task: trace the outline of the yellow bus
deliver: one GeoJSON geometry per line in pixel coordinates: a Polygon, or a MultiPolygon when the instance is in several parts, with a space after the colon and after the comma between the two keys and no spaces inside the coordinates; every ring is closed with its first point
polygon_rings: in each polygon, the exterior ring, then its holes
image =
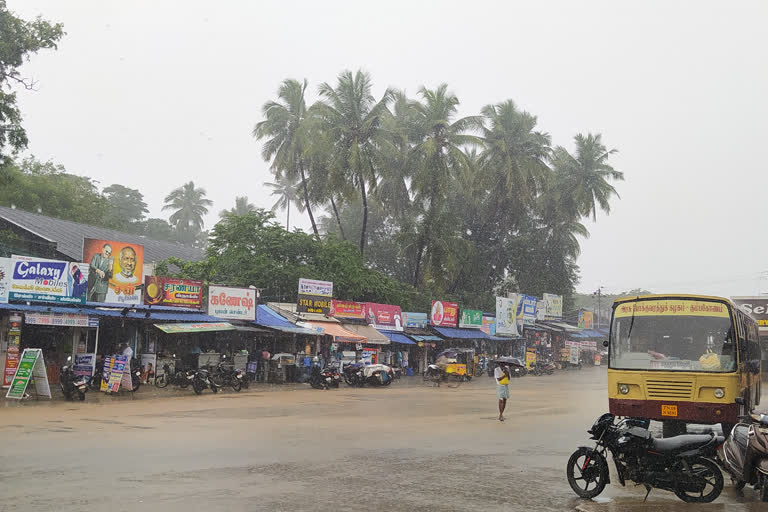
{"type": "Polygon", "coordinates": [[[685,432],[686,423],[709,424],[721,423],[726,436],[741,414],[745,414],[760,402],[760,353],[757,322],[725,298],[693,295],[649,295],[617,299],[613,306],[609,340],[609,360],[608,379],[610,412],[617,416],[639,417],[662,421],[665,437],[685,432]]]}

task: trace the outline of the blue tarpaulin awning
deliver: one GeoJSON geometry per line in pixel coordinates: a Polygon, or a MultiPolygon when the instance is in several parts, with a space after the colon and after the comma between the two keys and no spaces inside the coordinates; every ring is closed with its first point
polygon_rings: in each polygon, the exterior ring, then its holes
{"type": "Polygon", "coordinates": [[[265,305],[261,304],[257,306],[257,318],[254,324],[261,326],[268,327],[283,332],[295,334],[310,335],[318,335],[323,334],[309,329],[300,327],[292,323],[284,317],[265,305]]]}
{"type": "Polygon", "coordinates": [[[424,341],[444,341],[443,339],[437,336],[431,335],[407,335],[414,340],[423,342],[424,341]]]}
{"type": "Polygon", "coordinates": [[[68,306],[52,304],[25,304],[1,303],[0,308],[19,311],[32,311],[62,313],[70,313],[119,318],[142,319],[166,321],[207,322],[218,322],[222,319],[201,313],[185,310],[174,312],[170,312],[165,308],[161,311],[145,309],[137,312],[133,306],[120,307],[112,305],[108,307],[98,307],[92,304],[68,306]]]}
{"type": "Polygon", "coordinates": [[[479,329],[467,329],[444,327],[434,327],[435,330],[443,336],[447,338],[458,339],[476,339],[485,340],[508,341],[508,339],[491,336],[479,329]]]}
{"type": "Polygon", "coordinates": [[[400,332],[389,331],[383,330],[377,330],[382,334],[388,338],[392,342],[404,344],[415,345],[416,343],[407,337],[407,336],[400,332]]]}

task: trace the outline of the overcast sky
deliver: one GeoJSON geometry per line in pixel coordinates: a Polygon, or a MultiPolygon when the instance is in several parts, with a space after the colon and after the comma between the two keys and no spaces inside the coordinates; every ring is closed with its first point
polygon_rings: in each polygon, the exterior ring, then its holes
{"type": "Polygon", "coordinates": [[[765,153],[768,112],[768,2],[618,2],[614,1],[446,2],[308,2],[49,0],[8,0],[9,8],[25,18],[37,15],[64,23],[67,34],[56,51],[39,54],[22,71],[39,82],[37,92],[19,92],[32,154],[64,165],[69,171],[95,178],[103,186],[117,182],[143,191],[153,216],[161,216],[162,199],[170,190],[191,179],[215,202],[208,224],[245,192],[256,205],[269,208],[273,201],[261,184],[272,179],[250,134],[264,102],[274,98],[280,81],[288,77],[309,79],[313,101],[318,83],[333,82],[341,70],[362,68],[372,73],[378,97],[390,85],[414,94],[422,84],[432,88],[445,81],[461,101],[461,115],[476,114],[483,105],[511,98],[535,115],[556,144],[572,147],[572,137],[579,132],[600,132],[608,146],[619,150],[612,163],[627,176],[610,216],[587,222],[592,237],[582,243],[580,291],[591,292],[602,284],[611,293],[642,286],[656,292],[677,291],[736,295],[768,292],[765,192],[768,182],[765,153]]]}

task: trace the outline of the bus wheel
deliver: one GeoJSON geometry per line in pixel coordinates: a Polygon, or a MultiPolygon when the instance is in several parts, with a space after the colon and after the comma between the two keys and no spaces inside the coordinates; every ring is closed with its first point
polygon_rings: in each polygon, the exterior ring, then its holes
{"type": "Polygon", "coordinates": [[[687,427],[685,422],[674,420],[667,420],[663,421],[662,428],[662,432],[663,438],[673,437],[679,435],[687,433],[687,427]]]}

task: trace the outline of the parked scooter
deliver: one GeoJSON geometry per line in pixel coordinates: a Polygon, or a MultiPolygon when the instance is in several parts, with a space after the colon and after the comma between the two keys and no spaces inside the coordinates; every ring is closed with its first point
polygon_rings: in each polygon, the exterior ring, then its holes
{"type": "Polygon", "coordinates": [[[211,389],[213,393],[218,393],[218,386],[210,379],[209,372],[204,369],[199,369],[195,371],[191,378],[193,391],[197,394],[200,395],[204,389],[209,388],[211,389]]]}
{"type": "Polygon", "coordinates": [[[741,421],[733,428],[725,442],[718,451],[718,455],[723,466],[731,476],[736,488],[741,489],[747,484],[752,485],[759,493],[761,501],[768,502],[768,415],[760,413],[753,413],[747,416],[740,416],[741,421]]]}
{"type": "Polygon", "coordinates": [[[319,366],[313,366],[311,370],[310,385],[315,389],[328,389],[332,387],[338,388],[341,381],[341,377],[337,368],[329,366],[321,370],[319,366]]]}
{"type": "Polygon", "coordinates": [[[387,386],[391,384],[394,379],[394,372],[389,366],[381,364],[371,365],[365,365],[362,363],[353,363],[344,367],[344,379],[347,385],[361,387],[366,385],[377,386],[387,386]]]}
{"type": "MultiPolygon", "coordinates": [[[[82,402],[85,400],[85,394],[88,388],[88,379],[84,376],[75,375],[71,364],[66,364],[60,368],[60,385],[64,395],[67,400],[72,400],[76,392],[82,402]]],[[[72,357],[68,355],[67,362],[68,363],[72,362],[72,357]]]]}

